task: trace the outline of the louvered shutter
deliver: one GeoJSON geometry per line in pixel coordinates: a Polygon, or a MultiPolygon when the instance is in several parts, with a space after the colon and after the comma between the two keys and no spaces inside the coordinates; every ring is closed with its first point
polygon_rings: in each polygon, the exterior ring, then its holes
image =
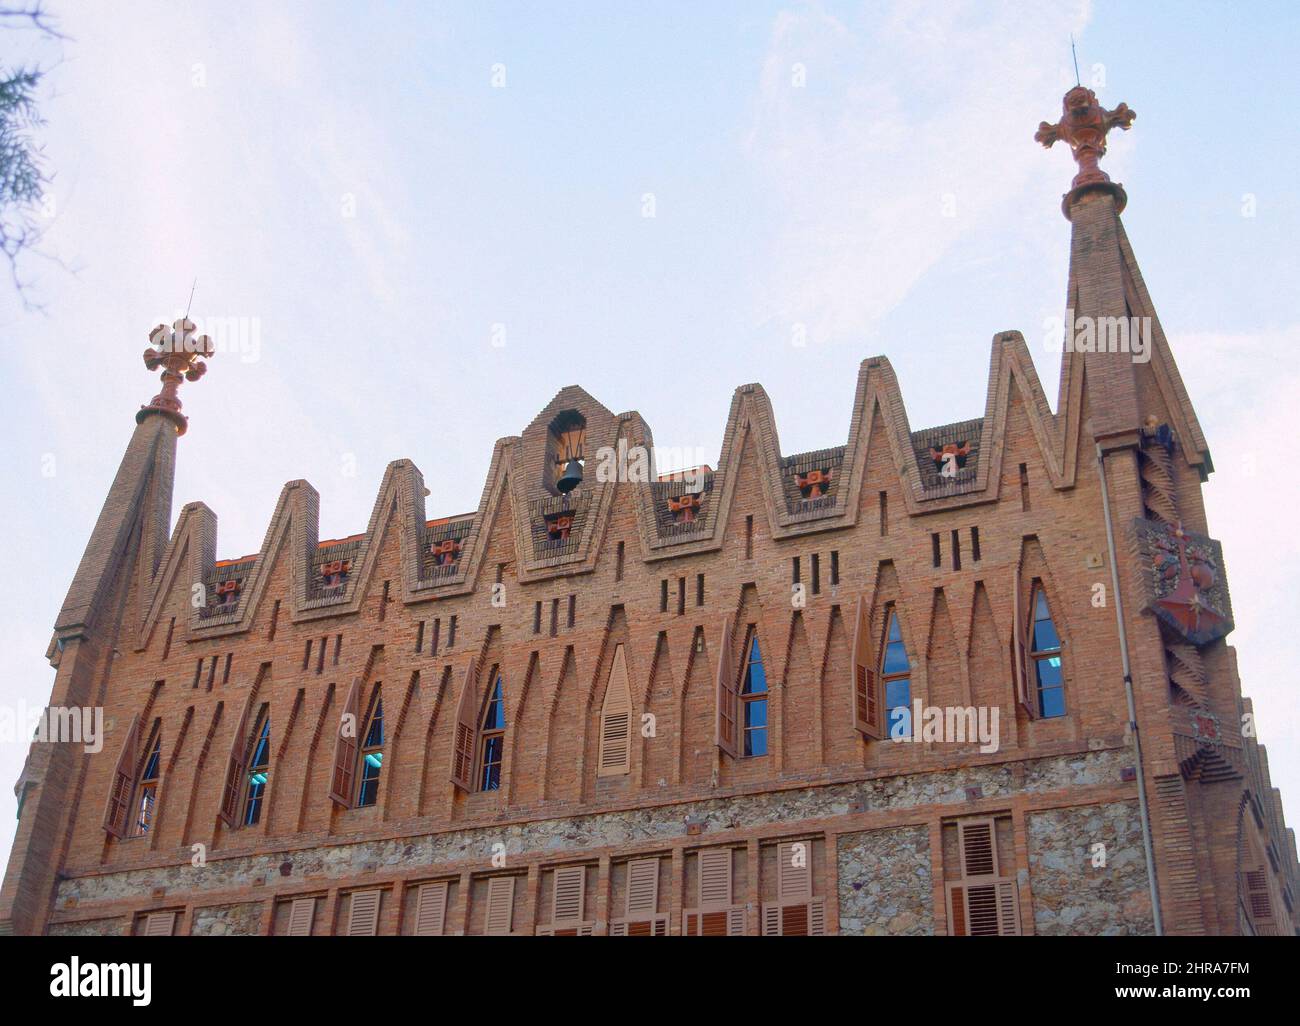
{"type": "Polygon", "coordinates": [[[1027,626],[1020,599],[1022,590],[1021,565],[1018,560],[1013,573],[1011,655],[1016,698],[1018,704],[1030,718],[1035,718],[1037,713],[1027,660],[1025,634],[1027,626]]]}
{"type": "Polygon", "coordinates": [[[729,616],[723,624],[719,647],[716,680],[716,707],[715,742],[723,752],[735,758],[738,754],[737,727],[738,715],[737,668],[733,665],[731,640],[732,622],[729,616]]]}
{"type": "Polygon", "coordinates": [[[1251,917],[1261,932],[1266,932],[1268,928],[1273,926],[1272,901],[1268,891],[1267,876],[1263,869],[1249,871],[1245,872],[1246,898],[1251,917]]]}
{"type": "Polygon", "coordinates": [[[999,863],[994,820],[963,821],[957,825],[962,878],[946,885],[950,928],[954,936],[1011,936],[1020,934],[1018,890],[1015,879],[999,877],[999,863]]]}
{"type": "Polygon", "coordinates": [[[311,936],[316,900],[313,896],[294,899],[291,906],[287,931],[287,936],[311,936]]]}
{"type": "Polygon", "coordinates": [[[420,886],[417,895],[414,935],[421,936],[441,936],[445,928],[445,915],[449,888],[447,881],[437,883],[427,883],[420,886]]]}
{"type": "Polygon", "coordinates": [[[781,903],[806,901],[812,897],[812,880],[811,867],[808,862],[812,846],[810,841],[780,843],[778,847],[778,899],[781,903]]]}
{"type": "Polygon", "coordinates": [[[329,797],[339,806],[346,809],[351,807],[353,803],[359,746],[358,732],[363,729],[359,721],[359,698],[361,681],[357,677],[351,684],[346,701],[341,711],[336,737],[334,763],[329,797]],[[352,726],[352,737],[345,736],[345,724],[350,722],[352,726]]]}
{"type": "Polygon", "coordinates": [[[618,644],[615,649],[601,714],[598,768],[598,776],[624,775],[630,771],[631,698],[623,646],[618,644]]]}
{"type": "Polygon", "coordinates": [[[488,880],[486,923],[486,933],[497,935],[510,933],[512,928],[515,877],[495,877],[488,880]]]}
{"type": "Polygon", "coordinates": [[[245,774],[248,743],[247,737],[249,709],[253,697],[251,693],[246,701],[232,741],[226,772],[221,806],[219,813],[222,820],[230,828],[238,828],[240,821],[240,799],[243,794],[243,782],[245,774]]]}
{"type": "Polygon", "coordinates": [[[347,932],[347,936],[376,936],[381,894],[381,890],[373,889],[363,891],[353,892],[350,899],[347,932]]]}
{"type": "Polygon", "coordinates": [[[879,669],[873,645],[866,598],[859,598],[856,608],[852,653],[853,657],[853,707],[854,727],[868,738],[879,740],[885,736],[883,709],[883,697],[880,692],[879,669]]]}
{"type": "Polygon", "coordinates": [[[473,791],[474,762],[478,731],[475,700],[477,685],[475,660],[471,659],[466,669],[457,711],[450,778],[454,785],[468,792],[473,791]]]}
{"type": "Polygon", "coordinates": [[[653,916],[658,910],[658,896],[659,858],[652,858],[631,861],[628,865],[626,912],[628,918],[653,916]]]}
{"type": "Polygon", "coordinates": [[[104,818],[104,829],[113,836],[121,838],[127,835],[128,810],[135,787],[138,761],[139,731],[139,713],[132,719],[111,780],[104,818]]]}
{"type": "Polygon", "coordinates": [[[707,850],[699,852],[699,903],[701,909],[711,909],[724,908],[731,904],[732,884],[732,850],[728,848],[707,850]]]}
{"type": "Polygon", "coordinates": [[[586,867],[559,867],[553,873],[552,918],[552,926],[563,923],[576,923],[582,921],[583,914],[586,867]]]}
{"type": "Polygon", "coordinates": [[[174,910],[169,912],[158,912],[150,913],[146,918],[142,935],[147,936],[172,936],[176,917],[174,910]]]}

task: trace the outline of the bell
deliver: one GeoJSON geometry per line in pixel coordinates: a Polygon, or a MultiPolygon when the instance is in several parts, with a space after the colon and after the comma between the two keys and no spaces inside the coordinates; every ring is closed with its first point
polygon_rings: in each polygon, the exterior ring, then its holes
{"type": "Polygon", "coordinates": [[[575,489],[583,482],[583,468],[580,460],[574,459],[567,463],[563,473],[556,483],[557,488],[562,494],[567,494],[575,489]]]}

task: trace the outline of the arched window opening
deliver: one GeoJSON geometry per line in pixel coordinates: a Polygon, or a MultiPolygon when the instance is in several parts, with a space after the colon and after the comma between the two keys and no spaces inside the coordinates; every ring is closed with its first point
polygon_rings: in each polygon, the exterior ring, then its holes
{"type": "Polygon", "coordinates": [[[894,739],[912,736],[910,665],[902,638],[898,615],[895,607],[891,604],[886,609],[887,619],[881,665],[881,678],[884,683],[888,736],[894,739]]]}
{"type": "Polygon", "coordinates": [[[504,744],[505,720],[502,675],[498,672],[495,677],[482,721],[480,771],[480,791],[498,791],[501,783],[501,772],[504,744]]]}
{"type": "Polygon", "coordinates": [[[1031,604],[1032,611],[1030,656],[1037,695],[1038,714],[1044,718],[1065,716],[1064,687],[1061,654],[1061,643],[1049,609],[1047,596],[1041,582],[1035,582],[1033,600],[1031,604]]]}
{"type": "Polygon", "coordinates": [[[361,771],[357,803],[358,808],[376,804],[383,759],[384,731],[384,716],[381,694],[376,690],[372,712],[367,727],[360,753],[361,771]]]}
{"type": "Polygon", "coordinates": [[[768,685],[757,632],[751,629],[741,690],[742,720],[744,728],[744,740],[743,755],[749,757],[766,755],[768,750],[768,685]]]}
{"type": "Polygon", "coordinates": [[[269,779],[270,717],[268,712],[264,714],[260,729],[255,731],[256,740],[248,763],[248,784],[243,825],[250,826],[258,824],[265,800],[269,779]]]}

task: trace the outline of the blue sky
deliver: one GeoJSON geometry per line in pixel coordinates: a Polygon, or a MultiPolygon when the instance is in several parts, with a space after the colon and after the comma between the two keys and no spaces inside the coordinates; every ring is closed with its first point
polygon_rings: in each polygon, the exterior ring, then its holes
{"type": "MultiPolygon", "coordinates": [[[[1223,540],[1236,611],[1240,669],[1292,823],[1300,823],[1300,717],[1294,695],[1297,534],[1275,511],[1300,507],[1300,485],[1285,463],[1300,384],[1298,136],[1294,128],[1296,5],[1047,3],[374,4],[74,4],[50,0],[70,40],[50,45],[13,32],[0,35],[4,64],[35,56],[52,65],[43,102],[52,209],[45,248],[62,261],[27,264],[36,313],[0,289],[0,365],[7,394],[1,506],[11,587],[0,593],[0,664],[7,700],[44,703],[54,674],[43,658],[51,626],[131,430],[133,411],[157,390],[139,361],[151,327],[182,312],[195,276],[194,319],[235,318],[250,331],[248,352],[219,352],[203,382],[183,389],[192,431],[181,441],[175,505],[201,498],[219,514],[221,557],[256,552],[283,482],[304,476],[322,492],[322,538],[363,530],[386,463],[408,456],[425,472],[431,517],[475,507],[495,438],[517,433],[563,384],[580,383],[614,411],[640,410],[658,442],[715,458],[733,386],[761,380],[772,397],[786,453],[838,444],[846,437],[858,361],[884,352],[898,372],[914,428],[982,415],[992,334],[1021,329],[1053,400],[1060,358],[1043,344],[1044,322],[1063,310],[1069,233],[1058,204],[1075,168],[1061,145],[1046,153],[1031,140],[1040,119],[1055,120],[1071,72],[1068,34],[1077,36],[1081,71],[1108,107],[1126,100],[1139,114],[1132,131],[1114,136],[1104,167],[1129,190],[1126,227],[1216,459],[1207,495],[1212,532],[1223,540]]],[[[7,849],[25,744],[0,744],[0,845],[7,849]]]]}

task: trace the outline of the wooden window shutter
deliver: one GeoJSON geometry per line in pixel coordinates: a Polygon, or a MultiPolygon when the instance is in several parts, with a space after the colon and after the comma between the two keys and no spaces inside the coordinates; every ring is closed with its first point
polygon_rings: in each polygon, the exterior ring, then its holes
{"type": "Polygon", "coordinates": [[[628,865],[626,912],[628,918],[651,916],[657,912],[658,896],[659,858],[632,860],[628,865]]]}
{"type": "Polygon", "coordinates": [[[316,902],[315,897],[295,898],[291,906],[287,931],[287,936],[311,936],[316,902]]]}
{"type": "Polygon", "coordinates": [[[583,915],[586,867],[582,866],[559,867],[553,873],[552,925],[563,923],[576,923],[582,921],[583,915]]]}
{"type": "Polygon", "coordinates": [[[811,841],[781,843],[778,847],[778,899],[781,903],[803,901],[809,900],[812,896],[812,875],[809,863],[812,846],[811,841]]]}
{"type": "Polygon", "coordinates": [[[376,936],[381,894],[379,888],[351,893],[347,929],[347,936],[376,936]]]}
{"type": "Polygon", "coordinates": [[[623,645],[617,645],[615,650],[601,713],[598,767],[598,776],[624,775],[630,771],[631,698],[623,645]]]}
{"type": "Polygon", "coordinates": [[[719,648],[716,682],[715,742],[722,751],[733,757],[738,757],[737,730],[739,703],[737,684],[737,668],[733,665],[731,640],[732,620],[728,616],[723,625],[719,648]]]}
{"type": "Polygon", "coordinates": [[[732,900],[732,850],[728,848],[707,850],[699,852],[699,905],[701,909],[710,909],[723,908],[730,905],[732,900]]]}
{"type": "Polygon", "coordinates": [[[127,835],[128,811],[135,786],[138,761],[139,733],[139,713],[132,719],[111,780],[104,818],[104,829],[113,836],[121,838],[127,835]]]}
{"type": "Polygon", "coordinates": [[[880,692],[880,681],[877,662],[874,651],[866,599],[860,596],[856,607],[853,646],[853,683],[854,727],[868,738],[879,740],[885,737],[885,728],[883,712],[883,697],[880,692]]]}
{"type": "Polygon", "coordinates": [[[1021,599],[1022,584],[1021,573],[1021,562],[1018,560],[1013,573],[1011,654],[1013,675],[1017,703],[1030,718],[1035,718],[1037,713],[1034,689],[1029,678],[1029,669],[1026,653],[1026,624],[1021,599]]]}
{"type": "Polygon", "coordinates": [[[248,746],[247,738],[249,710],[253,697],[251,693],[246,701],[232,741],[224,783],[222,800],[219,815],[228,828],[237,828],[240,823],[240,800],[243,794],[243,783],[246,770],[245,764],[248,746]]]}
{"type": "Polygon", "coordinates": [[[359,745],[358,731],[365,728],[359,722],[359,712],[360,678],[355,678],[351,685],[339,720],[329,798],[344,809],[352,807],[354,795],[359,745]],[[350,715],[353,728],[351,737],[345,736],[345,726],[350,715]]]}
{"type": "Polygon", "coordinates": [[[495,877],[488,880],[486,923],[486,933],[492,935],[509,934],[512,928],[515,877],[495,877]]]}
{"type": "Polygon", "coordinates": [[[447,882],[421,884],[417,894],[414,936],[441,936],[445,928],[445,918],[449,887],[447,882]]]}
{"type": "Polygon", "coordinates": [[[1000,877],[995,824],[992,819],[959,822],[958,839],[962,877],[945,885],[951,933],[956,936],[1012,936],[1020,934],[1018,888],[1015,879],[1000,877]]]}
{"type": "Polygon", "coordinates": [[[150,913],[146,918],[142,936],[171,936],[174,929],[176,914],[173,910],[168,912],[158,912],[150,913]]]}
{"type": "Polygon", "coordinates": [[[472,658],[467,666],[458,707],[453,744],[453,754],[450,778],[454,785],[467,792],[474,791],[474,763],[478,732],[477,712],[475,699],[477,687],[476,664],[472,658]]]}

